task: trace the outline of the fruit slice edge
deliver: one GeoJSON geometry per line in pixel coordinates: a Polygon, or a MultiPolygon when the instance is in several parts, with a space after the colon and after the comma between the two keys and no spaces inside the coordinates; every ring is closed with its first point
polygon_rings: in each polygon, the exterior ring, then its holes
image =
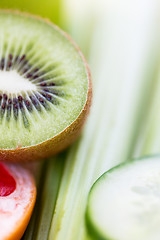
{"type": "Polygon", "coordinates": [[[14,192],[9,195],[5,197],[0,197],[0,220],[1,226],[0,235],[0,239],[7,240],[20,240],[27,226],[31,216],[35,202],[36,198],[36,190],[35,183],[33,177],[28,170],[16,164],[15,165],[11,164],[5,164],[3,163],[6,169],[16,181],[16,188],[14,192]]]}

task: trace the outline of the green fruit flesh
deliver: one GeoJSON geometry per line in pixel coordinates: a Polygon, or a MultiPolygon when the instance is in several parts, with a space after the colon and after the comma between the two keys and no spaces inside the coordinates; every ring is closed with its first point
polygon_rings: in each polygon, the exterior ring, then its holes
{"type": "Polygon", "coordinates": [[[36,145],[53,137],[64,130],[67,127],[78,117],[84,106],[87,98],[88,84],[88,76],[85,64],[77,50],[64,34],[62,33],[54,26],[36,18],[8,12],[1,12],[0,15],[0,149],[14,149],[18,147],[26,147],[36,145]]]}

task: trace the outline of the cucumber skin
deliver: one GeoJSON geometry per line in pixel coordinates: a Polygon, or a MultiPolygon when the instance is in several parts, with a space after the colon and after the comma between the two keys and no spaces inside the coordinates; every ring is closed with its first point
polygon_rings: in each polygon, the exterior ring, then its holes
{"type": "Polygon", "coordinates": [[[93,240],[116,240],[107,236],[109,237],[104,237],[101,233],[100,231],[96,230],[97,228],[93,223],[90,217],[89,210],[89,199],[92,191],[94,187],[94,185],[96,185],[98,181],[103,179],[107,173],[110,173],[118,168],[120,168],[124,166],[129,165],[137,161],[142,161],[148,158],[160,158],[160,154],[155,154],[153,155],[148,155],[138,158],[132,159],[126,162],[121,163],[110,169],[102,174],[93,184],[89,192],[88,197],[86,209],[85,220],[86,227],[89,234],[93,240]]]}
{"type": "MultiPolygon", "coordinates": [[[[106,173],[114,171],[115,169],[124,165],[126,165],[126,164],[126,163],[122,163],[118,165],[105,172],[95,181],[90,190],[88,196],[87,204],[86,209],[85,220],[86,228],[90,236],[93,240],[116,240],[109,237],[107,237],[107,238],[102,235],[100,231],[98,231],[96,225],[95,227],[90,217],[88,204],[89,202],[90,195],[92,191],[92,190],[94,187],[94,185],[96,185],[98,181],[105,177],[106,173]]],[[[128,164],[132,162],[132,159],[131,161],[127,163],[127,164],[128,164]]]]}
{"type": "Polygon", "coordinates": [[[93,240],[110,240],[112,239],[107,239],[105,238],[101,235],[100,234],[97,230],[96,232],[96,227],[94,227],[93,223],[91,227],[90,221],[91,223],[91,220],[89,216],[88,211],[86,211],[85,220],[86,225],[87,229],[87,230],[89,234],[93,240]]]}

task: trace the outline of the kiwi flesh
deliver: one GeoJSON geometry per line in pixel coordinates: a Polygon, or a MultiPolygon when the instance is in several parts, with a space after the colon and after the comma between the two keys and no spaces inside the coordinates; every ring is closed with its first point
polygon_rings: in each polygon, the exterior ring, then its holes
{"type": "Polygon", "coordinates": [[[30,161],[45,158],[64,149],[76,139],[80,132],[90,108],[92,92],[90,73],[86,62],[82,54],[70,37],[56,26],[45,20],[38,17],[11,11],[1,11],[0,12],[0,159],[8,161],[30,161]]]}

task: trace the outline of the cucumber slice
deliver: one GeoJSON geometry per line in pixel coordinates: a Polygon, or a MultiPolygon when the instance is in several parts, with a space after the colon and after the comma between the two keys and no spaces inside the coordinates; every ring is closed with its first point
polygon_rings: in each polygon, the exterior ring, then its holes
{"type": "Polygon", "coordinates": [[[160,156],[152,156],[132,161],[118,166],[104,173],[93,185],[89,194],[86,216],[86,221],[89,231],[94,239],[103,240],[160,240],[160,156]]]}

